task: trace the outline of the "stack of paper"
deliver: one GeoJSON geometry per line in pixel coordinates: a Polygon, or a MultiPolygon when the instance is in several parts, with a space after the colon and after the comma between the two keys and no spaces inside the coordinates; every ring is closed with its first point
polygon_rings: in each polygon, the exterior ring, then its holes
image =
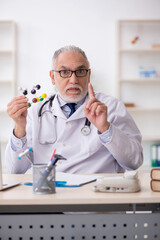
{"type": "Polygon", "coordinates": [[[98,175],[86,175],[72,174],[61,172],[56,172],[56,180],[57,186],[66,187],[78,187],[83,185],[97,180],[100,176],[98,175]]]}

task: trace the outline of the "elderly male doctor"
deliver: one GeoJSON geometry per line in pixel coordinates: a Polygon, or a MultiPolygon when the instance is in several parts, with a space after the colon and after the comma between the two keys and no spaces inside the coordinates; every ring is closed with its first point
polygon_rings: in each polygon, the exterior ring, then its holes
{"type": "Polygon", "coordinates": [[[55,148],[57,153],[68,159],[57,162],[56,170],[71,173],[119,173],[128,170],[136,169],[142,164],[143,160],[141,141],[141,135],[133,120],[122,103],[113,97],[100,93],[94,93],[90,80],[91,72],[86,54],[80,48],[73,46],[66,46],[56,51],[53,57],[53,68],[50,72],[52,83],[56,86],[58,93],[50,98],[45,104],[42,102],[34,104],[28,110],[27,98],[24,96],[15,97],[8,105],[8,114],[15,122],[15,126],[9,142],[6,149],[6,165],[10,173],[25,173],[31,166],[30,162],[26,159],[18,160],[18,155],[29,147],[32,147],[34,153],[30,152],[30,157],[33,163],[48,163],[55,148]],[[73,103],[72,108],[66,103],[73,103]]]}

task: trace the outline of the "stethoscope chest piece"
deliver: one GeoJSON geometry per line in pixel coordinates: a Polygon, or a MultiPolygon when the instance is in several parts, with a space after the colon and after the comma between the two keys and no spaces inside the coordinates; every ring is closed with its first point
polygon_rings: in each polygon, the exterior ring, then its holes
{"type": "Polygon", "coordinates": [[[81,130],[82,134],[86,136],[87,135],[89,135],[91,131],[90,127],[85,125],[81,130]]]}
{"type": "MultiPolygon", "coordinates": [[[[39,111],[38,116],[40,119],[40,123],[41,127],[40,128],[39,139],[41,140],[40,143],[41,144],[53,144],[56,140],[56,130],[55,132],[53,128],[52,131],[49,127],[49,132],[46,132],[46,129],[44,125],[42,128],[43,122],[44,124],[50,120],[51,121],[51,125],[54,129],[55,128],[55,124],[53,124],[53,116],[52,112],[49,109],[43,112],[44,111],[42,111],[44,107],[48,102],[50,103],[49,107],[52,107],[52,102],[54,99],[55,95],[54,95],[50,97],[50,99],[45,102],[44,102],[39,111]],[[48,140],[47,141],[43,140],[47,138],[47,140],[49,138],[49,142],[48,140]],[[44,120],[45,119],[47,120],[43,121],[42,120],[42,116],[44,120]],[[49,116],[46,113],[51,113],[49,116]],[[44,118],[44,114],[45,112],[45,117],[44,118]],[[49,137],[47,136],[51,136],[49,137]]],[[[86,117],[85,125],[82,127],[81,132],[84,136],[90,135],[91,129],[90,127],[91,123],[86,117]]]]}
{"type": "Polygon", "coordinates": [[[91,124],[91,123],[86,117],[85,125],[82,127],[81,132],[84,136],[86,136],[90,134],[91,130],[90,126],[91,124]]]}

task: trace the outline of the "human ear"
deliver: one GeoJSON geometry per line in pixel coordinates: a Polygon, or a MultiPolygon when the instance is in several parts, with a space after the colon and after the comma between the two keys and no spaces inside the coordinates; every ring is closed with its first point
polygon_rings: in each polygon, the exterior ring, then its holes
{"type": "Polygon", "coordinates": [[[50,77],[53,85],[55,85],[55,82],[54,71],[51,70],[50,73],[50,77]]]}
{"type": "Polygon", "coordinates": [[[90,82],[91,70],[90,68],[88,72],[89,75],[88,80],[88,84],[90,82]]]}

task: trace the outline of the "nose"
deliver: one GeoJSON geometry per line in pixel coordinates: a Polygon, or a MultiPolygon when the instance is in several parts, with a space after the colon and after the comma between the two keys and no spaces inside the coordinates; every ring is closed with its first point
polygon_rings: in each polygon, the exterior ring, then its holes
{"type": "Polygon", "coordinates": [[[69,82],[70,80],[70,83],[74,84],[78,83],[78,79],[75,74],[75,72],[73,72],[71,76],[69,82]]]}

